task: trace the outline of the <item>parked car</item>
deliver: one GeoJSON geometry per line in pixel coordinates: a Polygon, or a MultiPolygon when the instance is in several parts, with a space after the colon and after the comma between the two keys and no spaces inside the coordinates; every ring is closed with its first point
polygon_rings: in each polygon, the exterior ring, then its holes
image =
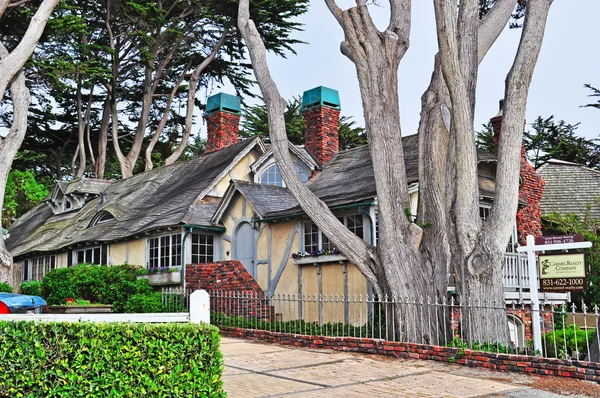
{"type": "Polygon", "coordinates": [[[47,313],[47,304],[45,300],[38,296],[25,295],[12,293],[0,293],[0,314],[36,314],[47,313]]]}

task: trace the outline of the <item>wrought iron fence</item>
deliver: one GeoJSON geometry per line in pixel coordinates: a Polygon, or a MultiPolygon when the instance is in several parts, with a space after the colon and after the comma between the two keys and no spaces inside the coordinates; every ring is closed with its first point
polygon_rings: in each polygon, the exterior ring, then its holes
{"type": "Polygon", "coordinates": [[[166,287],[162,288],[162,303],[164,307],[165,312],[173,313],[178,312],[189,312],[190,295],[194,291],[191,289],[185,289],[180,286],[175,287],[166,287]]]}
{"type": "Polygon", "coordinates": [[[538,310],[523,302],[488,302],[484,300],[461,300],[453,296],[447,299],[380,297],[373,295],[354,295],[332,294],[310,295],[268,295],[247,291],[210,291],[211,303],[211,323],[223,327],[233,327],[318,336],[346,336],[438,345],[500,353],[535,355],[542,355],[550,358],[590,360],[598,361],[598,349],[600,338],[596,332],[600,315],[598,306],[592,307],[542,302],[538,310]],[[499,327],[485,335],[478,331],[475,320],[490,320],[499,315],[507,320],[508,330],[499,327]],[[541,324],[543,352],[535,352],[532,348],[531,321],[537,318],[541,324]]]}

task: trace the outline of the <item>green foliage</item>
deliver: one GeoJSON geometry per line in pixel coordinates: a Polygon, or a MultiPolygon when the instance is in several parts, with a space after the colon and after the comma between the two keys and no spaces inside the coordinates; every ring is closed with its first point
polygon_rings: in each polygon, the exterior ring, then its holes
{"type": "Polygon", "coordinates": [[[594,87],[589,84],[585,84],[584,87],[590,89],[592,92],[592,94],[589,94],[588,97],[599,97],[599,98],[596,103],[592,103],[582,106],[585,107],[590,107],[598,109],[600,109],[600,90],[594,87]]]}
{"type": "Polygon", "coordinates": [[[540,167],[543,163],[552,158],[577,163],[592,168],[598,168],[600,165],[600,148],[594,141],[574,135],[580,123],[572,125],[562,120],[556,122],[553,116],[546,118],[538,117],[531,125],[534,131],[525,131],[524,136],[525,146],[528,153],[529,160],[533,163],[536,168],[540,167]]]}
{"type": "Polygon", "coordinates": [[[123,312],[132,295],[149,294],[154,293],[146,279],[137,280],[137,276],[144,272],[139,267],[130,265],[101,266],[81,264],[73,267],[56,269],[50,272],[44,277],[42,285],[42,295],[50,305],[61,305],[65,303],[67,298],[81,299],[88,300],[92,303],[113,304],[113,312],[123,312]]]}
{"type": "Polygon", "coordinates": [[[209,325],[175,324],[59,323],[9,322],[1,321],[0,326],[0,356],[2,360],[2,371],[0,375],[0,396],[13,397],[137,397],[141,396],[158,397],[225,397],[221,376],[223,369],[223,359],[219,349],[220,336],[217,329],[209,325]]]}
{"type": "Polygon", "coordinates": [[[487,152],[492,153],[496,151],[496,148],[493,137],[494,137],[492,122],[487,122],[489,123],[483,125],[483,130],[476,132],[476,144],[478,148],[487,152]]]}
{"type": "Polygon", "coordinates": [[[13,293],[12,286],[6,283],[2,282],[0,282],[0,292],[3,293],[13,293]]]}
{"type": "Polygon", "coordinates": [[[159,291],[154,293],[144,294],[135,294],[131,296],[123,308],[123,312],[128,313],[159,313],[168,311],[164,305],[163,306],[161,294],[159,291]]]}
{"type": "Polygon", "coordinates": [[[19,290],[21,294],[28,295],[41,296],[41,290],[42,282],[40,281],[26,281],[22,283],[21,282],[20,288],[19,290]]]}
{"type": "Polygon", "coordinates": [[[557,329],[551,332],[542,335],[543,345],[546,351],[546,356],[567,359],[571,358],[572,353],[576,351],[583,354],[588,352],[588,343],[593,343],[596,335],[596,330],[593,329],[585,331],[580,329],[577,325],[570,325],[563,329],[557,329]]]}
{"type": "Polygon", "coordinates": [[[4,200],[4,206],[2,210],[2,225],[10,225],[12,221],[24,214],[38,204],[48,195],[48,191],[45,186],[37,182],[34,175],[31,171],[25,171],[13,170],[9,173],[6,185],[6,190],[4,200]]]}
{"type": "MultiPolygon", "coordinates": [[[[555,121],[553,115],[545,119],[540,116],[531,124],[532,130],[525,131],[523,138],[528,158],[533,164],[536,169],[550,159],[557,159],[580,164],[592,168],[600,168],[600,146],[595,141],[580,137],[575,134],[579,124],[569,124],[563,120],[555,121]]],[[[492,123],[483,125],[483,130],[476,132],[477,144],[478,148],[490,152],[495,152],[496,148],[493,139],[493,132],[492,123]]]]}
{"type": "MultiPolygon", "coordinates": [[[[270,142],[269,135],[267,112],[265,104],[261,104],[247,107],[244,112],[240,136],[247,138],[257,136],[261,136],[266,143],[270,142]]],[[[298,145],[304,145],[304,120],[301,109],[302,107],[302,100],[301,96],[297,96],[288,101],[284,114],[287,136],[291,143],[298,145]]],[[[357,126],[355,121],[350,117],[341,115],[339,127],[339,149],[342,150],[347,147],[352,148],[365,145],[367,144],[367,135],[365,129],[357,126]]]]}

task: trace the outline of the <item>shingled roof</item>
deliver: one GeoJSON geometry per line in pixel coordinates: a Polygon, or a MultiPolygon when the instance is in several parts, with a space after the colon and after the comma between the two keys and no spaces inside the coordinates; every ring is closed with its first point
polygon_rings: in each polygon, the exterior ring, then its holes
{"type": "MultiPolygon", "coordinates": [[[[330,207],[338,206],[372,200],[376,197],[376,190],[371,156],[369,146],[363,146],[338,153],[327,166],[324,171],[308,182],[306,186],[330,207]]],[[[248,200],[252,203],[260,217],[264,218],[273,217],[288,216],[303,212],[289,191],[285,188],[242,182],[235,182],[234,187],[248,200]]],[[[403,146],[408,184],[418,183],[418,135],[411,135],[403,138],[403,146]]],[[[480,194],[493,198],[495,189],[494,181],[488,178],[480,177],[480,194]]],[[[496,156],[483,151],[478,151],[478,162],[496,162],[496,156]]]]}
{"type": "Polygon", "coordinates": [[[595,170],[589,169],[578,164],[552,159],[539,168],[538,172],[545,182],[544,190],[541,202],[542,215],[547,215],[554,212],[564,214],[572,213],[582,217],[587,211],[586,205],[591,204],[590,214],[593,218],[600,219],[600,207],[594,204],[594,199],[600,196],[600,172],[595,170]]]}
{"type": "Polygon", "coordinates": [[[244,141],[213,153],[203,155],[195,159],[160,168],[109,184],[104,191],[106,198],[102,205],[99,197],[89,201],[81,210],[55,215],[47,204],[41,204],[37,206],[14,223],[9,230],[11,236],[6,242],[8,248],[15,257],[29,252],[51,252],[79,243],[116,241],[148,231],[188,223],[198,225],[213,225],[210,220],[218,204],[219,199],[204,196],[235,161],[258,143],[260,139],[253,139],[244,141]],[[102,211],[110,212],[115,218],[114,222],[90,226],[95,216],[102,211]]]}

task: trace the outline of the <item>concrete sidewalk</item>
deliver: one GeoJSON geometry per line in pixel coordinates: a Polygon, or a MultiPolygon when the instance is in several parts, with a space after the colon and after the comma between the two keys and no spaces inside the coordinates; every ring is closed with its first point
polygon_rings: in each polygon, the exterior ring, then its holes
{"type": "Polygon", "coordinates": [[[300,349],[275,345],[258,344],[245,340],[223,337],[221,346],[225,361],[224,385],[229,397],[233,398],[270,397],[345,397],[469,397],[492,396],[519,397],[560,397],[558,395],[531,389],[524,386],[456,374],[456,366],[429,361],[394,359],[319,350],[300,349]]]}

